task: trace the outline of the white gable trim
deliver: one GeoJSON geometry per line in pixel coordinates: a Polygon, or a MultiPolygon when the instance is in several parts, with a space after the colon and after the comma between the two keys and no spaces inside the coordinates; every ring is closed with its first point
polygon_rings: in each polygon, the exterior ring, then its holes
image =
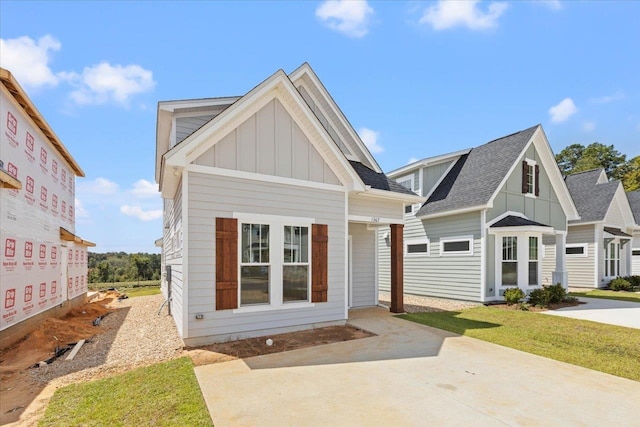
{"type": "Polygon", "coordinates": [[[508,179],[519,165],[529,147],[533,144],[545,170],[553,188],[566,215],[568,220],[576,220],[580,218],[572,198],[565,183],[558,167],[547,139],[541,126],[539,125],[529,141],[523,149],[517,161],[513,164],[508,172],[503,178],[501,182],[487,204],[487,208],[492,208],[494,200],[499,192],[504,186],[508,179]]]}
{"type": "Polygon", "coordinates": [[[428,166],[432,166],[449,161],[453,161],[454,164],[461,156],[469,153],[472,149],[465,149],[446,154],[422,159],[391,171],[387,175],[392,178],[398,176],[403,175],[415,169],[424,167],[428,166]]]}
{"type": "Polygon", "coordinates": [[[619,182],[615,193],[605,215],[605,219],[607,218],[612,207],[615,201],[619,203],[619,207],[622,213],[624,220],[624,224],[616,224],[617,227],[629,228],[633,228],[635,221],[629,202],[621,182],[619,182]]]}
{"type": "MultiPolygon", "coordinates": [[[[377,172],[382,172],[382,170],[375,159],[371,154],[366,146],[362,141],[357,133],[351,125],[319,79],[308,63],[304,63],[297,69],[292,72],[289,76],[290,80],[294,82],[306,75],[324,97],[326,102],[330,105],[336,115],[349,134],[352,139],[358,146],[367,159],[377,172]]],[[[330,117],[326,116],[326,119],[330,121],[330,117]]],[[[334,128],[337,133],[339,129],[334,128]]]]}
{"type": "MultiPolygon", "coordinates": [[[[279,70],[215,118],[210,121],[164,155],[166,165],[165,170],[175,167],[183,167],[196,159],[218,142],[231,131],[248,119],[273,99],[278,99],[309,140],[343,185],[353,190],[364,190],[364,184],[323,127],[318,121],[284,72],[279,70]],[[214,134],[218,135],[214,140],[210,137],[214,134]]],[[[169,177],[165,171],[162,176],[163,180],[169,177]]]]}

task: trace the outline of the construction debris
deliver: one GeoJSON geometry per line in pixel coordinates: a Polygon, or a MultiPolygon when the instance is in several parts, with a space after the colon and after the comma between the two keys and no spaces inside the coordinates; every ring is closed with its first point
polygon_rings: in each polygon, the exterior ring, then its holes
{"type": "Polygon", "coordinates": [[[73,349],[70,354],[69,354],[65,360],[73,360],[86,341],[85,339],[81,339],[73,348],[73,349]]]}

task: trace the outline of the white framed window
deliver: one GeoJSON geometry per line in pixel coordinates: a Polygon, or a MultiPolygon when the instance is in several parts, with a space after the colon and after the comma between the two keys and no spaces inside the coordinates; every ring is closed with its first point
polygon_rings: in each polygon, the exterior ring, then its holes
{"type": "Polygon", "coordinates": [[[525,195],[531,197],[535,197],[537,192],[536,185],[536,162],[530,159],[525,159],[526,165],[525,171],[526,173],[525,179],[526,185],[526,191],[525,195]]]}
{"type": "Polygon", "coordinates": [[[529,254],[528,259],[528,286],[537,286],[539,282],[539,238],[536,236],[528,236],[528,244],[529,242],[528,251],[529,254]]]}
{"type": "MultiPolygon", "coordinates": [[[[408,189],[412,191],[414,191],[415,187],[414,186],[414,175],[412,174],[397,179],[398,184],[399,184],[408,189]]],[[[404,210],[405,214],[412,214],[414,211],[414,205],[410,204],[406,204],[408,205],[405,205],[404,210]]]]}
{"type": "Polygon", "coordinates": [[[238,248],[239,252],[238,293],[239,311],[255,311],[306,306],[314,306],[311,302],[311,226],[313,219],[264,215],[237,214],[239,231],[238,248]]]}
{"type": "Polygon", "coordinates": [[[452,237],[440,238],[440,256],[455,255],[473,255],[473,236],[456,236],[452,237]]]}
{"type": "Polygon", "coordinates": [[[620,267],[620,244],[617,242],[612,242],[605,244],[605,277],[614,277],[619,275],[620,267]]]}
{"type": "Polygon", "coordinates": [[[587,244],[567,244],[565,248],[565,253],[568,258],[586,258],[588,255],[587,244]]]}
{"type": "Polygon", "coordinates": [[[430,255],[430,241],[427,237],[423,238],[405,239],[405,256],[409,257],[430,255]]]}
{"type": "Polygon", "coordinates": [[[518,259],[517,236],[502,236],[502,243],[501,282],[502,286],[518,286],[518,259]]]}

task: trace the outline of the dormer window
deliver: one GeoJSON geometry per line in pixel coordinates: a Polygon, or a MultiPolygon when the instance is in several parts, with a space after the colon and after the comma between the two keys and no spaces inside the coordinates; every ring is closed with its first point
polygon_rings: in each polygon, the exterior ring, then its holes
{"type": "Polygon", "coordinates": [[[539,167],[535,161],[529,159],[525,159],[522,164],[522,193],[529,196],[539,196],[539,167]]]}
{"type": "MultiPolygon", "coordinates": [[[[402,177],[398,179],[397,178],[398,185],[399,184],[408,189],[412,191],[414,191],[414,178],[413,174],[408,176],[402,177]]],[[[405,214],[409,214],[413,213],[413,205],[409,204],[405,206],[405,214]]]]}

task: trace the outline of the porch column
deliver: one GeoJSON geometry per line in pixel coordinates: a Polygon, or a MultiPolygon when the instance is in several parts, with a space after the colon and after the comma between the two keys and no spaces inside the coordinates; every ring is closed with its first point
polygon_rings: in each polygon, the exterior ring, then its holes
{"type": "Polygon", "coordinates": [[[403,224],[391,224],[391,252],[390,256],[391,270],[391,302],[390,311],[394,313],[404,313],[403,298],[403,224]]]}
{"type": "Polygon", "coordinates": [[[568,288],[568,275],[566,271],[565,263],[566,253],[566,233],[559,233],[555,235],[556,239],[556,266],[555,270],[552,274],[552,284],[561,283],[564,288],[568,288]]]}

